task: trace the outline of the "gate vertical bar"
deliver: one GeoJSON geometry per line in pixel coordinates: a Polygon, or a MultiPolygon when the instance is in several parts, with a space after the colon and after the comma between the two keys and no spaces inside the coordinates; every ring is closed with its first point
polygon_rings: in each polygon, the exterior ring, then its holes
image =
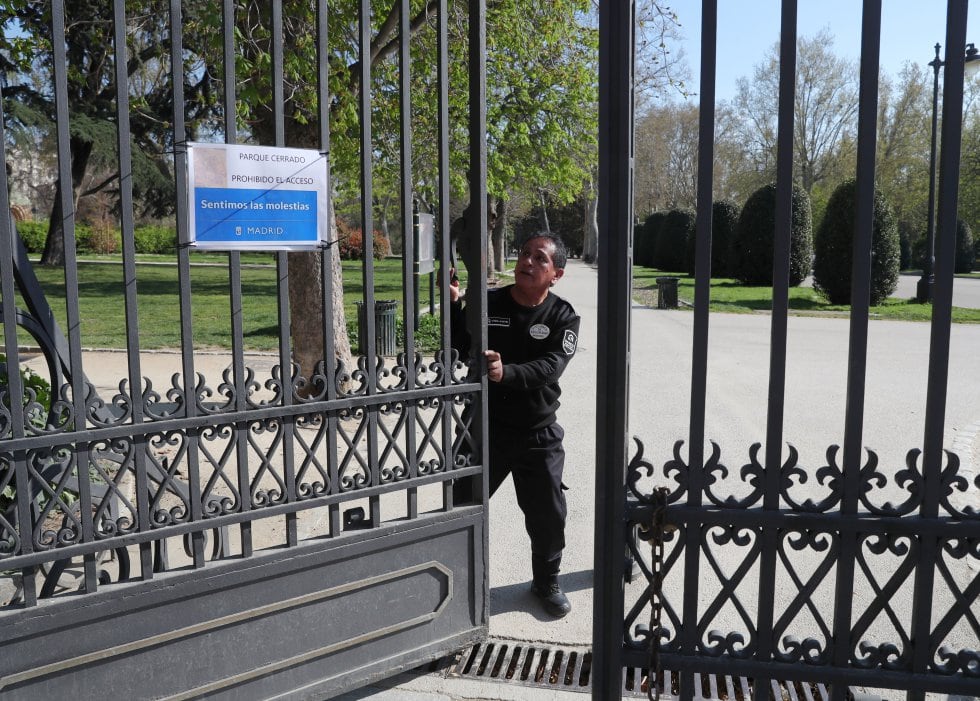
{"type": "MultiPolygon", "coordinates": [[[[406,390],[413,390],[417,385],[415,334],[419,312],[416,293],[418,288],[414,265],[417,255],[415,245],[415,215],[413,203],[412,157],[411,83],[410,22],[410,0],[399,0],[399,66],[400,108],[400,157],[401,177],[400,188],[402,227],[403,293],[403,313],[405,341],[404,354],[406,370],[406,390]]],[[[411,461],[408,467],[409,478],[418,477],[417,442],[417,404],[413,401],[406,401],[403,408],[406,448],[405,453],[411,461]]],[[[412,487],[406,491],[406,510],[409,520],[418,516],[418,489],[412,487]]]]}
{"type": "MultiPolygon", "coordinates": [[[[784,424],[788,319],[788,304],[792,225],[794,122],[797,26],[797,0],[783,0],[781,8],[776,192],[773,273],[771,337],[763,508],[768,511],[778,511],[784,424]]],[[[766,529],[755,537],[762,539],[758,589],[758,611],[755,654],[758,661],[769,661],[773,653],[772,633],[774,616],[774,602],[771,592],[775,591],[775,575],[779,533],[774,529],[766,529]]],[[[757,676],[754,681],[753,698],[758,701],[769,698],[770,679],[757,676]]]]}
{"type": "MultiPolygon", "coordinates": [[[[187,181],[186,135],[184,109],[182,12],[181,0],[170,0],[171,52],[170,56],[173,93],[173,127],[175,190],[175,221],[180,244],[186,244],[188,239],[186,231],[188,194],[187,181]]],[[[181,327],[181,359],[184,390],[184,414],[188,419],[198,414],[196,392],[191,295],[190,253],[187,245],[177,245],[178,284],[181,327]]],[[[203,518],[199,456],[200,429],[187,430],[188,488],[191,520],[197,522],[203,518]]],[[[191,532],[191,553],[195,567],[204,567],[204,531],[195,530],[191,532]]]]}
{"type": "MultiPolygon", "coordinates": [[[[71,382],[73,414],[76,430],[84,430],[86,422],[85,402],[86,392],[80,339],[81,318],[78,300],[78,274],[75,233],[75,215],[71,188],[60,187],[59,192],[61,198],[62,224],[65,260],[66,317],[68,325],[69,359],[71,370],[71,382]]],[[[58,152],[58,177],[62,183],[71,183],[69,120],[67,80],[67,55],[65,37],[65,16],[63,0],[55,0],[52,4],[52,42],[58,152]]],[[[75,459],[80,488],[83,542],[91,542],[94,538],[94,522],[90,516],[92,509],[91,481],[88,465],[90,452],[88,443],[79,441],[76,445],[75,459]]],[[[84,556],[85,592],[95,592],[98,585],[95,554],[84,556]]]]}
{"type": "MultiPolygon", "coordinates": [[[[282,390],[280,399],[284,408],[291,406],[294,402],[294,386],[291,347],[291,326],[289,296],[289,269],[287,252],[280,251],[276,253],[277,263],[277,284],[279,331],[279,362],[281,373],[282,390]]],[[[284,53],[283,17],[281,0],[275,0],[272,4],[272,33],[273,109],[275,121],[275,136],[276,146],[285,147],[285,109],[283,65],[284,53]]],[[[295,418],[283,416],[280,429],[283,433],[283,479],[286,488],[281,500],[292,503],[296,500],[295,460],[294,445],[295,418]]],[[[297,512],[291,511],[285,515],[285,527],[286,545],[292,547],[298,543],[297,512]]]]}
{"type": "MultiPolygon", "coordinates": [[[[717,0],[707,0],[702,3],[701,55],[698,158],[694,330],[693,339],[688,469],[688,506],[696,508],[702,504],[708,353],[712,231],[712,198],[714,143],[714,113],[717,45],[717,0]]],[[[698,587],[688,584],[699,581],[700,547],[686,547],[685,552],[684,572],[683,621],[696,621],[698,617],[698,587]]],[[[680,632],[681,649],[694,651],[698,643],[698,625],[688,625],[680,632]]],[[[685,671],[680,678],[680,699],[691,699],[695,693],[693,673],[685,671]]],[[[685,526],[685,543],[701,543],[702,523],[692,519],[685,526]]]]}
{"type": "MultiPolygon", "coordinates": [[[[373,187],[371,70],[372,64],[371,27],[371,0],[361,0],[359,16],[359,78],[360,138],[361,160],[360,165],[362,240],[362,264],[364,323],[365,346],[362,350],[366,358],[367,395],[378,394],[378,370],[379,356],[376,335],[373,241],[373,187]]],[[[372,404],[365,408],[367,425],[367,450],[370,473],[368,485],[376,486],[381,482],[378,455],[378,405],[372,404]]],[[[380,523],[380,498],[372,495],[369,499],[370,522],[376,526],[380,523]]]]}
{"type": "MultiPolygon", "coordinates": [[[[447,0],[440,0],[437,17],[437,74],[438,96],[437,118],[438,140],[438,229],[440,233],[440,265],[437,273],[440,279],[441,340],[442,347],[443,383],[447,387],[453,384],[453,365],[452,360],[449,287],[450,283],[450,260],[454,260],[451,248],[450,235],[449,124],[448,91],[449,87],[448,68],[448,11],[447,0]]],[[[454,467],[453,440],[453,398],[440,399],[439,409],[441,416],[442,442],[444,449],[444,470],[450,470],[454,467]]],[[[444,483],[443,504],[447,510],[452,503],[452,486],[448,481],[444,483]]]]}
{"type": "MultiPolygon", "coordinates": [[[[961,144],[966,31],[968,0],[949,0],[947,5],[946,52],[944,75],[942,129],[940,152],[939,193],[934,284],[922,467],[924,486],[920,515],[926,518],[936,518],[942,493],[943,445],[949,364],[954,257],[961,144]]],[[[912,662],[912,673],[924,674],[932,663],[938,641],[932,639],[932,612],[937,560],[940,556],[941,544],[936,536],[921,535],[921,554],[917,561],[912,614],[912,640],[916,641],[912,662]]],[[[909,701],[921,701],[925,696],[922,691],[908,693],[909,701]]]]}
{"type": "MultiPolygon", "coordinates": [[[[235,390],[235,411],[241,413],[247,408],[243,338],[243,312],[240,252],[234,249],[228,253],[233,378],[235,390]]],[[[224,118],[225,142],[229,144],[237,143],[236,100],[235,8],[234,0],[224,0],[222,8],[224,103],[224,118]]],[[[235,426],[234,437],[236,448],[238,487],[240,498],[239,509],[243,514],[253,509],[249,483],[247,433],[248,427],[247,421],[238,421],[235,426]]],[[[252,520],[247,518],[240,523],[241,557],[249,557],[253,554],[252,520]]]]}
{"type": "MultiPolygon", "coordinates": [[[[6,169],[2,168],[0,173],[0,212],[5,213],[0,218],[0,300],[2,312],[5,353],[7,365],[7,389],[9,393],[10,437],[15,438],[25,437],[24,386],[20,372],[13,265],[14,238],[15,234],[13,217],[10,213],[9,186],[6,169]]],[[[33,526],[30,507],[31,493],[27,464],[27,451],[18,449],[12,453],[15,485],[17,489],[17,514],[15,526],[20,538],[19,554],[31,554],[34,550],[33,526]]],[[[37,606],[35,567],[31,566],[21,569],[24,602],[27,607],[37,606]]],[[[6,165],[5,117],[2,105],[2,83],[0,83],[0,157],[6,165]]]]}
{"type": "MultiPolygon", "coordinates": [[[[324,350],[323,369],[326,384],[325,397],[328,401],[336,400],[338,395],[337,381],[337,359],[335,337],[336,323],[333,302],[334,289],[333,284],[334,258],[338,253],[335,247],[336,239],[331,241],[321,249],[321,307],[323,311],[323,337],[322,346],[324,350]]],[[[324,156],[329,193],[330,189],[329,75],[328,16],[327,0],[318,0],[317,5],[317,43],[318,109],[318,122],[320,151],[324,156]]],[[[339,494],[338,440],[337,436],[338,422],[337,412],[331,411],[326,414],[327,431],[325,440],[327,453],[327,464],[330,492],[339,494]]],[[[340,504],[335,503],[328,505],[328,517],[331,537],[336,537],[340,531],[340,504]]],[[[333,226],[333,209],[331,201],[328,216],[328,226],[333,226]]]]}
{"type": "MultiPolygon", "coordinates": [[[[477,361],[479,370],[480,392],[474,421],[477,432],[475,439],[480,447],[480,463],[483,469],[478,481],[480,501],[482,507],[482,550],[485,558],[489,555],[488,466],[489,459],[488,400],[486,364],[483,352],[487,347],[487,239],[487,208],[486,185],[487,168],[486,81],[486,0],[469,0],[468,60],[469,64],[469,129],[470,215],[467,219],[468,234],[471,241],[478,241],[480,253],[478,261],[467,261],[468,290],[476,292],[476,314],[469,308],[466,317],[470,338],[479,340],[477,361]]],[[[476,621],[488,623],[488,597],[482,597],[483,609],[477,613],[476,621]]],[[[486,591],[489,586],[489,565],[485,560],[480,566],[483,574],[482,586],[486,591]]],[[[471,296],[466,306],[473,304],[471,296]]]]}
{"type": "MultiPolygon", "coordinates": [[[[874,223],[875,170],[877,130],[877,108],[881,15],[881,0],[865,0],[863,5],[857,145],[856,215],[853,242],[847,388],[842,469],[843,485],[841,513],[851,515],[857,512],[860,496],[866,385],[870,297],[872,269],[872,238],[874,223]]],[[[857,555],[861,545],[862,534],[841,530],[837,564],[834,612],[832,654],[834,665],[842,668],[847,666],[854,643],[851,637],[853,601],[846,593],[853,591],[857,555]]],[[[837,683],[831,685],[831,698],[835,701],[844,701],[848,689],[847,684],[837,683]]]]}
{"type": "Polygon", "coordinates": [[[612,0],[599,5],[599,158],[598,245],[599,251],[598,296],[597,406],[604,408],[597,415],[596,427],[595,548],[594,560],[595,586],[593,610],[593,696],[604,701],[622,699],[623,620],[624,612],[623,554],[625,549],[625,474],[627,461],[630,313],[632,283],[633,71],[635,0],[612,0]]]}
{"type": "MultiPolygon", "coordinates": [[[[133,213],[131,142],[128,98],[129,94],[127,60],[125,0],[114,0],[114,61],[116,92],[117,141],[120,195],[120,220],[122,233],[123,265],[129,390],[131,406],[130,420],[135,426],[144,422],[137,294],[133,213]]],[[[136,473],[136,495],[139,533],[147,533],[152,529],[149,510],[151,500],[146,458],[147,443],[145,434],[138,434],[134,439],[133,457],[136,473]]],[[[152,542],[144,541],[139,546],[142,579],[151,579],[154,573],[152,542]]]]}

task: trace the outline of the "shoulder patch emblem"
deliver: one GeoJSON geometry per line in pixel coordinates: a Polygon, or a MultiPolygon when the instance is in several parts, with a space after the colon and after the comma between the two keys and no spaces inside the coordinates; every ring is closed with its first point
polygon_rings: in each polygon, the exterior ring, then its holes
{"type": "Polygon", "coordinates": [[[544,324],[533,324],[529,330],[529,335],[536,340],[542,340],[546,338],[550,335],[550,330],[548,326],[544,324]]]}
{"type": "Polygon", "coordinates": [[[563,348],[567,356],[575,353],[577,345],[577,336],[573,330],[567,330],[564,335],[563,340],[563,348]]]}

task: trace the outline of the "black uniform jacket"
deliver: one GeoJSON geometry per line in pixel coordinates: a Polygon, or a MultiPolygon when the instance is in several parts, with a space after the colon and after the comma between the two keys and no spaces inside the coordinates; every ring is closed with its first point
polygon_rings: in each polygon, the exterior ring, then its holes
{"type": "MultiPolygon", "coordinates": [[[[523,307],[511,297],[511,286],[490,290],[487,297],[488,348],[500,353],[503,364],[502,382],[489,382],[488,400],[492,430],[505,426],[524,429],[539,429],[554,422],[560,394],[559,379],[577,348],[580,318],[566,300],[550,292],[542,303],[534,307],[523,307]]],[[[465,327],[462,304],[457,304],[453,306],[453,345],[465,357],[470,351],[470,340],[465,327]]]]}

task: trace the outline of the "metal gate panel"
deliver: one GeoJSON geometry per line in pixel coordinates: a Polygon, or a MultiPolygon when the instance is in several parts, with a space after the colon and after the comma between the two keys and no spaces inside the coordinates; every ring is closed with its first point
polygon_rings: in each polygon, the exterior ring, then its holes
{"type": "Polygon", "coordinates": [[[804,462],[784,429],[786,414],[788,306],[797,1],[781,2],[776,215],[765,449],[755,442],[743,458],[705,436],[707,396],[717,1],[702,2],[700,113],[696,269],[689,435],[670,447],[637,440],[631,460],[625,458],[628,426],[632,177],[632,1],[600,6],[600,258],[599,383],[598,387],[597,466],[621,465],[623,470],[597,469],[597,522],[594,695],[604,699],[621,698],[620,681],[625,666],[641,669],[642,686],[690,699],[698,696],[705,673],[747,676],[753,700],[793,697],[799,690],[779,684],[828,684],[834,701],[851,697],[851,686],[901,690],[910,699],[923,699],[927,693],[975,696],[980,688],[980,620],[976,611],[980,596],[980,512],[963,497],[980,484],[943,445],[950,344],[954,234],[959,167],[967,0],[948,1],[936,266],[923,446],[908,445],[903,465],[884,465],[864,441],[879,54],[882,2],[863,2],[858,138],[857,203],[843,442],[804,462]],[[677,687],[664,686],[663,670],[670,670],[677,687]],[[623,530],[605,528],[621,521],[623,530]]]}
{"type": "MultiPolygon", "coordinates": [[[[179,243],[174,253],[181,344],[172,374],[152,377],[140,333],[140,273],[135,248],[132,114],[126,100],[116,100],[104,118],[114,131],[126,342],[111,390],[97,389],[85,374],[90,358],[82,322],[73,188],[62,187],[55,206],[64,227],[65,320],[52,314],[12,217],[0,216],[0,261],[4,350],[10,369],[21,365],[18,325],[32,336],[45,356],[53,384],[53,405],[43,406],[13,371],[0,397],[0,488],[16,494],[0,514],[0,570],[17,591],[0,610],[0,696],[14,698],[70,693],[77,698],[323,698],[437,657],[485,637],[488,623],[486,486],[482,478],[487,449],[472,456],[461,451],[463,435],[479,446],[485,433],[485,382],[451,349],[449,313],[440,316],[441,347],[423,354],[415,345],[418,310],[413,273],[413,142],[409,0],[380,8],[362,0],[351,58],[359,58],[358,173],[327,173],[357,182],[363,230],[373,230],[372,42],[381,10],[400,28],[396,49],[401,130],[397,174],[404,252],[401,264],[404,338],[392,354],[382,355],[373,313],[364,315],[365,346],[349,365],[341,361],[332,276],[339,267],[336,236],[304,260],[282,251],[274,254],[277,348],[259,363],[247,350],[244,321],[249,310],[241,252],[223,253],[230,334],[219,369],[205,362],[195,341],[193,276],[187,229],[187,87],[199,74],[186,72],[186,14],[205,6],[169,0],[152,25],[167,35],[167,51],[155,57],[161,76],[169,72],[173,114],[156,116],[170,127],[179,243]],[[322,327],[312,367],[301,365],[292,312],[316,309],[322,327]],[[467,477],[476,489],[464,504],[453,494],[453,483],[467,477]],[[473,418],[463,418],[464,407],[476,404],[473,418]]],[[[471,235],[486,240],[485,8],[482,0],[459,7],[440,0],[424,15],[435,57],[438,116],[433,213],[441,231],[450,230],[449,134],[469,132],[471,235]],[[449,124],[449,12],[459,12],[472,99],[464,124],[449,124]]],[[[238,122],[236,15],[248,8],[226,0],[214,10],[215,70],[223,99],[205,134],[230,145],[258,138],[238,122]]],[[[78,96],[71,92],[70,32],[64,0],[50,0],[51,83],[60,183],[72,182],[72,129],[78,96]]],[[[291,52],[284,3],[276,1],[257,10],[268,32],[270,144],[290,147],[286,59],[291,52]]],[[[317,111],[310,137],[326,160],[331,156],[329,70],[330,4],[323,0],[303,6],[317,14],[308,34],[317,51],[301,81],[316,86],[317,111]]],[[[134,95],[128,69],[132,22],[125,0],[88,5],[105,30],[107,72],[98,85],[120,95],[134,95]]],[[[371,235],[367,235],[362,258],[363,304],[372,310],[377,297],[371,235]]],[[[485,315],[486,280],[473,279],[470,324],[478,330],[485,315]]],[[[441,309],[449,309],[450,240],[441,237],[441,309]]],[[[0,212],[9,209],[7,174],[0,171],[0,212]]],[[[7,122],[0,102],[0,138],[7,122]]]]}
{"type": "Polygon", "coordinates": [[[75,698],[259,699],[283,696],[321,699],[356,685],[359,676],[378,677],[416,665],[419,659],[435,658],[484,637],[479,623],[483,582],[474,578],[468,563],[482,547],[483,523],[478,508],[421,525],[379,529],[368,539],[346,536],[324,544],[309,544],[252,559],[217,563],[203,572],[164,573],[151,582],[128,583],[90,596],[45,602],[38,608],[8,614],[4,620],[5,637],[0,665],[0,695],[11,700],[70,694],[75,698]],[[383,673],[371,666],[383,660],[383,673]]]}

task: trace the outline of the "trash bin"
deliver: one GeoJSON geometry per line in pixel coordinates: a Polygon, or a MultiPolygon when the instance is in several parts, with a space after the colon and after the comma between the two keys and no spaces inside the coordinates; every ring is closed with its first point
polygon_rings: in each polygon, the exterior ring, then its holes
{"type": "MultiPolygon", "coordinates": [[[[380,355],[391,356],[396,355],[396,330],[397,300],[376,300],[374,309],[376,352],[380,355]]],[[[366,334],[367,320],[363,301],[356,301],[358,321],[358,353],[364,355],[367,350],[366,334]]]]}
{"type": "Polygon", "coordinates": [[[656,278],[656,282],[658,287],[658,303],[657,305],[659,309],[673,309],[678,308],[678,277],[670,276],[656,278]]]}

